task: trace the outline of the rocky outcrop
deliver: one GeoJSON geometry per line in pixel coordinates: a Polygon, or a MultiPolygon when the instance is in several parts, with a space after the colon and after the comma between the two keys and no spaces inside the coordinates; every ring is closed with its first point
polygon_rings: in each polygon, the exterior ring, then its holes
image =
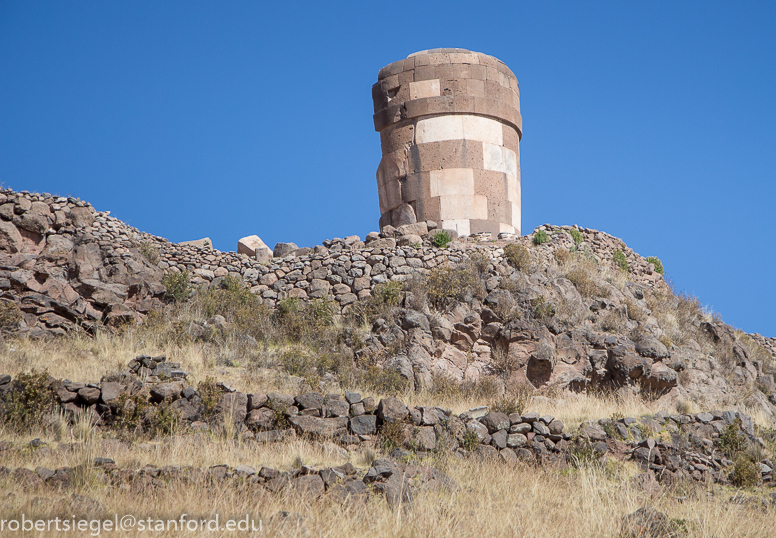
{"type": "Polygon", "coordinates": [[[411,292],[404,294],[396,314],[376,320],[364,346],[355,353],[396,372],[414,389],[430,388],[436,376],[446,376],[464,383],[490,376],[503,386],[527,383],[538,388],[552,386],[574,391],[601,389],[637,392],[678,401],[689,400],[704,406],[734,405],[745,392],[753,405],[776,413],[776,382],[773,377],[775,340],[756,335],[742,335],[720,321],[693,319],[693,334],[671,341],[648,299],[660,292],[673,309],[680,305],[652,264],[625,246],[622,241],[600,231],[576,227],[541,226],[531,235],[492,242],[485,237],[458,238],[441,248],[433,245],[438,224],[427,220],[368,234],[364,242],[357,236],[327,240],[321,245],[300,248],[292,243],[277,244],[274,258],[255,236],[242,239],[244,253],[220,252],[194,242],[176,244],[141,232],[77,199],[2,190],[0,194],[0,306],[3,329],[35,336],[63,334],[82,329],[93,331],[139,321],[150,311],[163,308],[163,274],[187,271],[194,287],[219,286],[225,276],[241,280],[262,303],[271,307],[286,299],[327,301],[337,313],[345,314],[372,296],[378,286],[402,282],[448,267],[476,266],[476,276],[460,300],[448,300],[433,310],[411,292]],[[573,250],[596,266],[625,265],[622,286],[560,269],[573,250]],[[518,268],[504,249],[523,247],[526,266],[518,268]],[[543,234],[545,243],[533,240],[543,234]]]}

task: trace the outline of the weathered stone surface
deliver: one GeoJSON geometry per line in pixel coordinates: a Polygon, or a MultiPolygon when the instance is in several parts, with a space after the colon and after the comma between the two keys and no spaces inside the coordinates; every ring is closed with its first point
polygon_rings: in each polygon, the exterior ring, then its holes
{"type": "Polygon", "coordinates": [[[373,415],[362,415],[351,418],[350,421],[351,431],[357,435],[371,435],[376,433],[377,416],[373,415]]]}
{"type": "Polygon", "coordinates": [[[480,419],[480,422],[487,427],[488,433],[492,434],[497,431],[502,430],[508,430],[511,423],[509,417],[503,413],[496,411],[492,411],[480,419]]]}
{"type": "Polygon", "coordinates": [[[399,400],[393,397],[388,397],[381,400],[380,401],[377,407],[377,415],[382,422],[389,423],[400,421],[407,417],[409,412],[406,406],[399,400]]]}
{"type": "Polygon", "coordinates": [[[294,243],[277,243],[273,251],[273,257],[277,257],[282,258],[296,251],[299,247],[294,243]]]}
{"type": "Polygon", "coordinates": [[[321,418],[301,415],[288,417],[288,421],[296,428],[299,433],[319,436],[330,437],[346,431],[349,422],[347,417],[327,418],[321,418]]]}
{"type": "Polygon", "coordinates": [[[222,395],[217,406],[217,411],[220,416],[227,417],[231,417],[235,423],[241,423],[245,421],[247,415],[248,395],[242,392],[233,392],[222,395]]]}
{"type": "Polygon", "coordinates": [[[154,386],[150,389],[151,399],[156,402],[168,401],[172,401],[176,400],[181,396],[182,386],[178,383],[172,382],[174,383],[161,383],[154,386]]]}
{"type": "Polygon", "coordinates": [[[179,243],[179,245],[184,246],[190,246],[202,249],[206,251],[213,251],[212,243],[211,239],[206,237],[201,239],[188,241],[184,241],[179,243]]]}
{"type": "Polygon", "coordinates": [[[627,538],[668,538],[676,536],[669,519],[666,515],[649,506],[644,506],[635,512],[623,517],[621,527],[620,536],[627,538]]]}

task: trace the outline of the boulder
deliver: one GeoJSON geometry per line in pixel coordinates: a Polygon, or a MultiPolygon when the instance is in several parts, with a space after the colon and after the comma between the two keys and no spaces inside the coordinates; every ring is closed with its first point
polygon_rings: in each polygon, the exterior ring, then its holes
{"type": "Polygon", "coordinates": [[[371,435],[376,433],[376,425],[377,417],[374,415],[361,415],[350,419],[350,425],[352,433],[356,435],[371,435]]]}
{"type": "Polygon", "coordinates": [[[263,242],[259,236],[255,235],[251,235],[241,238],[238,242],[238,246],[237,250],[238,254],[245,254],[252,258],[253,258],[260,262],[268,261],[273,255],[273,251],[263,242]]]}
{"type": "Polygon", "coordinates": [[[506,414],[496,411],[492,411],[480,419],[480,422],[488,429],[488,433],[492,434],[500,430],[506,430],[510,428],[511,423],[509,418],[506,414]]]}
{"type": "Polygon", "coordinates": [[[403,403],[394,397],[386,397],[388,398],[381,399],[377,407],[377,415],[383,423],[391,423],[401,421],[408,416],[409,411],[403,403]]]}
{"type": "Polygon", "coordinates": [[[669,357],[670,355],[665,345],[656,338],[650,335],[643,335],[636,343],[635,349],[638,354],[647,357],[655,359],[661,359],[669,357]]]}
{"type": "Polygon", "coordinates": [[[300,248],[294,243],[283,243],[281,242],[276,244],[273,251],[273,257],[280,258],[286,257],[294,252],[300,248]]]}

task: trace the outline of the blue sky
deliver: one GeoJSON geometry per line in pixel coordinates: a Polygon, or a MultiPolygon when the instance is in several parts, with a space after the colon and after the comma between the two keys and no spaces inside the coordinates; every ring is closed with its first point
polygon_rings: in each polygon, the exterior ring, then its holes
{"type": "Polygon", "coordinates": [[[417,50],[459,46],[501,58],[520,79],[524,133],[521,148],[523,234],[543,223],[577,224],[610,232],[641,254],[659,256],[677,289],[696,295],[735,327],[776,337],[774,262],[776,139],[776,4],[769,2],[260,2],[45,2],[0,0],[0,183],[11,188],[78,196],[143,230],[178,241],[209,236],[219,250],[234,250],[239,237],[257,233],[268,245],[291,240],[302,246],[376,229],[379,216],[375,173],[380,157],[379,135],[373,131],[371,89],[380,68],[417,50]]]}

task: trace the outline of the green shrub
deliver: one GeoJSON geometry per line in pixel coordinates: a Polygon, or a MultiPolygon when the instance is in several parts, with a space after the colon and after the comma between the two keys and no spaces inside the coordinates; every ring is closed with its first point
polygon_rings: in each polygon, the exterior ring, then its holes
{"type": "Polygon", "coordinates": [[[729,476],[729,478],[734,485],[738,487],[753,487],[759,484],[760,478],[760,472],[757,466],[748,457],[741,455],[736,460],[734,467],[729,476]]]}
{"type": "Polygon", "coordinates": [[[55,394],[49,383],[49,376],[47,371],[38,371],[33,369],[28,373],[21,373],[13,382],[13,390],[4,397],[5,412],[1,420],[11,429],[18,432],[29,431],[32,427],[41,425],[45,414],[52,411],[56,408],[55,394]]]}
{"type": "Polygon", "coordinates": [[[534,233],[533,241],[534,245],[539,245],[544,243],[549,242],[550,239],[547,233],[544,230],[540,230],[534,233]]]}
{"type": "Polygon", "coordinates": [[[569,232],[575,244],[578,244],[584,241],[584,237],[581,232],[580,232],[576,229],[571,228],[570,232],[569,232]]]}
{"type": "Polygon", "coordinates": [[[620,268],[623,271],[627,272],[629,267],[625,255],[621,250],[617,249],[613,254],[613,260],[616,266],[620,268]]]}
{"type": "Polygon", "coordinates": [[[731,424],[727,425],[717,441],[719,447],[729,458],[733,459],[747,448],[747,439],[745,435],[741,430],[742,424],[740,418],[736,418],[731,424]]]}
{"type": "Polygon", "coordinates": [[[452,240],[452,238],[448,232],[444,230],[442,230],[435,234],[432,240],[433,245],[438,248],[445,248],[452,240]]]}
{"type": "Polygon", "coordinates": [[[530,268],[531,262],[530,254],[526,248],[520,245],[514,243],[510,243],[504,247],[504,254],[507,260],[512,266],[521,271],[526,272],[530,268]]]}
{"type": "Polygon", "coordinates": [[[647,262],[653,264],[656,272],[662,275],[664,275],[664,269],[662,263],[659,259],[659,258],[652,256],[651,256],[647,258],[647,262]]]}
{"type": "Polygon", "coordinates": [[[190,274],[188,270],[184,270],[179,273],[171,272],[164,275],[162,282],[166,289],[167,297],[176,303],[183,302],[189,298],[191,288],[190,285],[190,274]]]}

